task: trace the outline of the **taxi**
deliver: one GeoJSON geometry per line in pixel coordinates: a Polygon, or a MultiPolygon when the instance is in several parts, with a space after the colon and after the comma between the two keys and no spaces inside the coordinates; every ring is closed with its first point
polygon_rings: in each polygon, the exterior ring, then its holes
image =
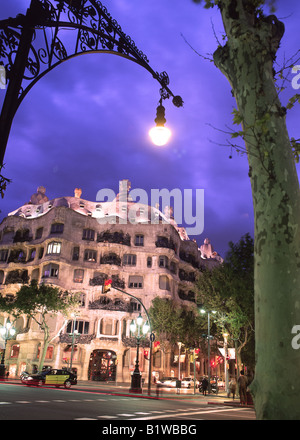
{"type": "Polygon", "coordinates": [[[48,370],[33,374],[29,374],[28,376],[22,378],[22,382],[28,386],[34,385],[41,386],[45,385],[48,386],[53,386],[58,387],[63,386],[68,389],[73,385],[77,385],[77,379],[76,375],[65,369],[52,369],[48,370]]]}

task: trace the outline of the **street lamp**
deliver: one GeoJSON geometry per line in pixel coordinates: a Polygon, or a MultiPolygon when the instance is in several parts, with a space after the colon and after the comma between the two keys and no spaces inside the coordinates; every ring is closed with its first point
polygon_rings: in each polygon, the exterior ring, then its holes
{"type": "MultiPolygon", "coordinates": [[[[2,355],[1,364],[4,365],[5,361],[5,356],[7,341],[9,339],[15,335],[16,331],[10,322],[8,318],[4,326],[0,328],[0,333],[5,342],[4,349],[2,355]]],[[[2,366],[0,373],[1,376],[4,376],[5,372],[5,368],[2,366]]]]}
{"type": "Polygon", "coordinates": [[[164,146],[169,140],[171,136],[171,132],[167,127],[163,127],[166,122],[165,115],[165,109],[163,105],[162,104],[162,97],[159,102],[159,106],[157,108],[156,118],[155,120],[156,126],[150,129],[149,134],[150,137],[153,143],[158,146],[164,146]]]}
{"type": "Polygon", "coordinates": [[[13,119],[20,104],[28,93],[37,82],[49,72],[62,63],[79,55],[90,53],[106,53],[115,54],[136,63],[147,70],[160,85],[162,99],[173,97],[172,102],[177,107],[183,107],[183,101],[181,97],[173,94],[169,87],[169,78],[166,72],[159,73],[152,69],[146,55],[138,49],[132,38],[123,32],[120,25],[111,16],[104,5],[98,0],[31,0],[25,15],[18,14],[16,18],[11,18],[0,20],[0,62],[1,72],[6,71],[8,83],[0,115],[0,165],[3,164],[6,148],[13,119]],[[64,32],[70,29],[70,33],[64,32]]]}
{"type": "Polygon", "coordinates": [[[142,392],[141,381],[141,374],[139,368],[139,352],[140,340],[143,336],[147,334],[150,328],[148,321],[143,323],[143,319],[140,313],[137,319],[132,321],[130,325],[130,330],[133,334],[137,331],[136,339],[137,345],[135,368],[131,378],[131,387],[128,392],[140,393],[142,392]],[[141,333],[141,326],[142,328],[142,336],[141,333]]]}
{"type": "Polygon", "coordinates": [[[216,314],[217,312],[213,310],[209,311],[204,310],[206,309],[201,308],[199,312],[203,314],[207,313],[208,319],[208,332],[207,336],[208,344],[208,391],[210,394],[211,388],[211,378],[210,361],[210,339],[212,338],[210,334],[210,315],[211,313],[216,314]]]}

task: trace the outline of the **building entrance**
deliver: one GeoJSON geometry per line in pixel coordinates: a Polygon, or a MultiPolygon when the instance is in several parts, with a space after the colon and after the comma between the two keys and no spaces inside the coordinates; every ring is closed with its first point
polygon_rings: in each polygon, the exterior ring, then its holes
{"type": "Polygon", "coordinates": [[[97,349],[92,352],[90,356],[88,376],[89,380],[98,381],[115,381],[116,379],[117,356],[114,351],[108,350],[97,349]]]}

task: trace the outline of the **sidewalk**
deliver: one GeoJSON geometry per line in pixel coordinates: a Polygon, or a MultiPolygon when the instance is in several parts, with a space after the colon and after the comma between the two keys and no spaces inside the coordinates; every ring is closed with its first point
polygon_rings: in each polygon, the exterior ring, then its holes
{"type": "Polygon", "coordinates": [[[130,387],[130,383],[113,383],[107,382],[85,381],[78,380],[78,386],[93,388],[97,389],[102,392],[107,392],[113,394],[144,398],[157,399],[157,398],[167,400],[198,400],[211,405],[222,405],[238,407],[253,408],[255,407],[252,405],[241,405],[238,396],[234,399],[227,397],[225,390],[221,390],[217,395],[213,393],[205,396],[197,390],[182,388],[178,390],[175,388],[165,388],[163,387],[159,388],[159,397],[156,393],[156,385],[151,383],[151,391],[149,396],[148,391],[148,386],[146,383],[143,387],[142,394],[130,393],[129,391],[130,387]]]}

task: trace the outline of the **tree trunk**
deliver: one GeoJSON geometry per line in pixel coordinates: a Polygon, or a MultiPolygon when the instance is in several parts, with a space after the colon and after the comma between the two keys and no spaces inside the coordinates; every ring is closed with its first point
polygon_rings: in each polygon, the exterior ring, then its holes
{"type": "Polygon", "coordinates": [[[256,362],[255,379],[251,387],[254,397],[257,419],[300,419],[300,407],[299,403],[300,389],[299,373],[300,369],[300,350],[292,349],[292,327],[300,323],[300,226],[300,208],[299,184],[285,120],[285,109],[281,106],[275,87],[273,76],[273,63],[285,28],[274,16],[258,17],[251,8],[251,1],[243,0],[228,0],[219,4],[228,41],[225,46],[217,49],[214,55],[215,64],[227,77],[232,87],[242,121],[243,135],[247,147],[255,220],[255,316],[256,362]]]}
{"type": "Polygon", "coordinates": [[[41,372],[44,365],[45,358],[49,344],[49,331],[47,327],[45,327],[43,328],[44,334],[44,342],[43,347],[40,351],[39,372],[40,370],[41,372]]]}

